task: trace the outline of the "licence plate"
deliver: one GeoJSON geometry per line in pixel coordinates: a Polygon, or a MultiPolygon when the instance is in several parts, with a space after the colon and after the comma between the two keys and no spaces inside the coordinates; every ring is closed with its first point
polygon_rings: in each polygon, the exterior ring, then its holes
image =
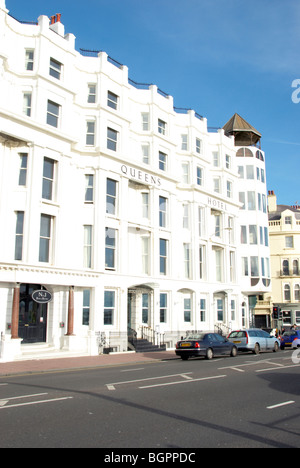
{"type": "Polygon", "coordinates": [[[241,344],[241,341],[233,341],[233,343],[237,344],[241,344]]]}
{"type": "Polygon", "coordinates": [[[191,343],[187,342],[185,343],[181,343],[181,347],[190,347],[191,345],[191,343]]]}

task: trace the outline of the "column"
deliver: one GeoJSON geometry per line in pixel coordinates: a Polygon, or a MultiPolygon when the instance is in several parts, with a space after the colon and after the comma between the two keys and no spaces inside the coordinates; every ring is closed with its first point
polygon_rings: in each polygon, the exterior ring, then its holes
{"type": "Polygon", "coordinates": [[[68,327],[66,336],[74,336],[74,286],[71,286],[69,290],[69,294],[68,311],[68,327]]]}
{"type": "Polygon", "coordinates": [[[18,282],[14,289],[13,299],[12,314],[11,334],[11,338],[13,339],[17,339],[19,338],[18,334],[19,322],[19,313],[20,293],[20,285],[18,282]]]}

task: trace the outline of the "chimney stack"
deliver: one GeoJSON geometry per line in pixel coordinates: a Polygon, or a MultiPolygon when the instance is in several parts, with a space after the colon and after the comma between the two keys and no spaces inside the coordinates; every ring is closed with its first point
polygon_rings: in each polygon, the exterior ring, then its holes
{"type": "Polygon", "coordinates": [[[65,33],[64,29],[64,25],[61,22],[61,14],[59,13],[50,17],[50,28],[58,34],[64,37],[64,33],[65,33]]]}
{"type": "Polygon", "coordinates": [[[269,191],[268,194],[268,202],[269,212],[276,212],[277,210],[277,198],[273,191],[269,191]]]}

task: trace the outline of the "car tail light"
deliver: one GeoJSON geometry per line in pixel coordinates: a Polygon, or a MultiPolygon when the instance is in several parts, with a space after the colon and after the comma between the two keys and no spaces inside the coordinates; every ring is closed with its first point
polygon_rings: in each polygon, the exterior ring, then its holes
{"type": "Polygon", "coordinates": [[[246,338],[246,344],[248,344],[248,334],[249,333],[245,332],[246,338]]]}
{"type": "Polygon", "coordinates": [[[176,343],[176,349],[180,348],[179,347],[178,343],[176,343]]]}
{"type": "Polygon", "coordinates": [[[195,344],[195,348],[200,348],[200,345],[197,341],[195,344]]]}

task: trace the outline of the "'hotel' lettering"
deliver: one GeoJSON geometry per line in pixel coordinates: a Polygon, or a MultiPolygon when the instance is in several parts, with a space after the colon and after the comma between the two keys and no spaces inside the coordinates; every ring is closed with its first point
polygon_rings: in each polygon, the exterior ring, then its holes
{"type": "Polygon", "coordinates": [[[227,207],[226,203],[220,201],[212,198],[210,197],[208,197],[208,205],[213,206],[211,207],[216,208],[220,210],[227,211],[227,207]]]}

